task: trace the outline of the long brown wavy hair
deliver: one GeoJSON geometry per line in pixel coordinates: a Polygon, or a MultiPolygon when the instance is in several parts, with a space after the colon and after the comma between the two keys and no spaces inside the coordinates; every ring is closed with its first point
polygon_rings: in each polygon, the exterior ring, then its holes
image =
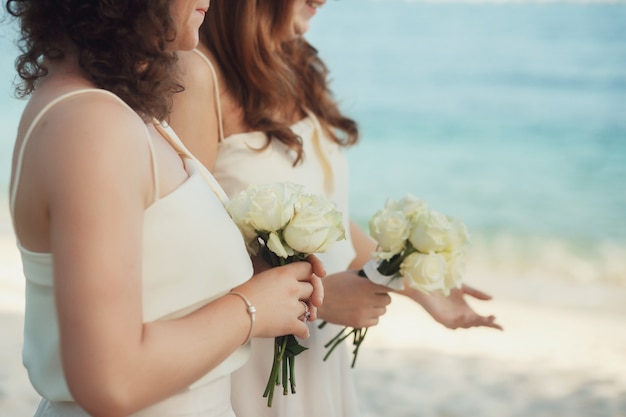
{"type": "Polygon", "coordinates": [[[315,48],[302,38],[292,39],[292,24],[293,0],[212,0],[210,9],[200,30],[201,42],[208,47],[216,59],[224,75],[226,86],[229,92],[241,106],[246,123],[252,130],[265,132],[269,140],[279,140],[296,152],[295,166],[303,157],[301,139],[290,130],[294,114],[304,115],[307,110],[313,112],[332,139],[342,146],[350,146],[358,141],[358,128],[355,122],[341,113],[329,87],[327,67],[319,57],[315,48]]]}
{"type": "Polygon", "coordinates": [[[142,117],[164,119],[171,111],[171,95],[182,88],[176,80],[175,54],[166,50],[167,43],[175,38],[175,24],[170,14],[170,0],[6,0],[6,8],[10,15],[19,19],[21,34],[18,43],[21,53],[16,60],[16,70],[21,80],[15,87],[16,97],[25,98],[32,93],[39,79],[48,73],[46,61],[64,60],[69,49],[76,52],[78,63],[84,75],[98,87],[111,91],[122,99],[142,117]]]}

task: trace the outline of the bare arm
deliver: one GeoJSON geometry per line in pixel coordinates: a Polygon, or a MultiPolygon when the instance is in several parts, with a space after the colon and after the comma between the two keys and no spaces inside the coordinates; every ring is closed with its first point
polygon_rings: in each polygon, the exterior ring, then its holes
{"type": "Polygon", "coordinates": [[[215,85],[208,66],[198,54],[192,51],[179,52],[179,65],[184,91],[174,95],[174,101],[170,121],[171,126],[187,147],[209,170],[213,169],[215,161],[219,139],[218,121],[215,94],[215,85]]]}
{"type": "Polygon", "coordinates": [[[371,254],[376,250],[376,241],[372,238],[352,220],[350,222],[350,230],[353,246],[356,252],[356,256],[350,265],[350,269],[361,269],[366,262],[371,258],[371,254]]]}
{"type": "MultiPolygon", "coordinates": [[[[245,341],[250,325],[250,319],[241,300],[233,296],[222,297],[180,319],[143,323],[142,307],[142,228],[144,211],[152,196],[151,164],[142,121],[117,104],[104,103],[99,106],[74,107],[71,111],[75,118],[72,124],[51,119],[38,134],[48,145],[38,153],[42,155],[38,168],[45,179],[44,191],[50,215],[49,242],[54,258],[55,294],[59,321],[64,372],[71,391],[77,402],[94,416],[101,416],[105,409],[108,416],[127,415],[180,391],[220,363],[245,341]]],[[[253,333],[256,338],[292,333],[305,338],[309,329],[297,318],[304,312],[299,299],[315,298],[312,291],[320,285],[309,262],[301,262],[261,273],[236,289],[248,297],[257,308],[257,318],[253,333]]],[[[157,140],[163,195],[187,177],[177,155],[157,140]]]]}

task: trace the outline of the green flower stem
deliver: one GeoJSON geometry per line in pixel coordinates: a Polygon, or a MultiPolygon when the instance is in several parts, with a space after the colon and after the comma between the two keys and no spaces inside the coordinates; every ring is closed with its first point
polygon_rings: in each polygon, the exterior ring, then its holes
{"type": "Polygon", "coordinates": [[[290,354],[287,358],[287,359],[289,363],[289,376],[290,374],[289,381],[292,395],[296,393],[295,370],[295,356],[291,355],[290,354]]]}
{"type": "MultiPolygon", "coordinates": [[[[343,327],[345,328],[343,329],[326,344],[325,343],[324,347],[327,348],[332,345],[334,349],[335,344],[334,342],[341,337],[345,330],[347,330],[347,327],[343,327]]],[[[326,320],[317,327],[320,328],[320,329],[327,324],[326,320]]],[[[340,339],[343,340],[344,338],[340,339]]]]}
{"type": "Polygon", "coordinates": [[[407,244],[404,250],[400,253],[392,257],[391,259],[382,261],[377,269],[382,275],[389,276],[394,276],[399,274],[401,264],[407,256],[417,251],[411,244],[407,244]]]}
{"type": "Polygon", "coordinates": [[[326,361],[329,356],[334,350],[338,346],[346,339],[352,334],[361,329],[355,328],[354,327],[351,331],[344,335],[342,334],[349,328],[346,326],[329,342],[324,346],[327,348],[331,347],[322,360],[326,361]]]}
{"type": "MultiPolygon", "coordinates": [[[[346,334],[344,334],[347,330],[349,326],[346,326],[334,337],[325,345],[325,348],[329,348],[329,350],[323,358],[324,362],[339,344],[340,345],[345,339],[351,335],[353,335],[353,358],[351,367],[354,368],[359,350],[367,332],[368,328],[354,328],[346,334]]],[[[410,243],[401,253],[396,255],[390,259],[381,261],[377,269],[382,274],[386,276],[394,276],[399,277],[398,274],[403,260],[410,254],[417,251],[410,243]]],[[[358,271],[358,275],[362,277],[367,278],[365,273],[362,269],[358,271]]],[[[324,327],[328,322],[324,321],[317,327],[320,329],[324,327]]]]}
{"type": "Polygon", "coordinates": [[[283,358],[286,348],[287,340],[287,336],[275,337],[274,350],[274,358],[269,378],[263,396],[268,398],[268,407],[272,406],[274,390],[275,386],[280,383],[280,376],[279,372],[283,358]]]}
{"type": "Polygon", "coordinates": [[[353,343],[354,347],[353,352],[353,359],[351,365],[352,368],[354,368],[356,361],[359,349],[363,341],[368,330],[368,328],[354,328],[346,334],[344,334],[348,327],[346,326],[329,342],[324,346],[331,349],[327,352],[322,360],[326,361],[329,356],[334,350],[338,346],[351,335],[353,335],[353,343]]]}
{"type": "Polygon", "coordinates": [[[360,329],[355,329],[356,331],[354,337],[353,344],[355,347],[353,351],[353,360],[350,367],[354,368],[360,346],[363,341],[368,330],[368,328],[358,328],[360,329]]]}
{"type": "Polygon", "coordinates": [[[288,362],[289,360],[289,356],[288,354],[283,357],[282,366],[282,377],[283,395],[287,395],[288,394],[289,372],[289,366],[288,362]]]}
{"type": "MultiPolygon", "coordinates": [[[[267,406],[272,407],[275,387],[282,384],[283,388],[283,395],[287,395],[290,389],[292,394],[296,392],[295,371],[295,356],[307,349],[299,344],[296,338],[292,335],[275,337],[274,346],[274,356],[268,381],[263,396],[268,398],[267,406]]],[[[273,267],[286,265],[290,263],[305,260],[306,254],[297,253],[286,258],[278,256],[270,250],[267,246],[263,245],[261,254],[265,261],[273,267]]],[[[261,237],[266,243],[269,232],[265,236],[261,235],[261,237]]]]}

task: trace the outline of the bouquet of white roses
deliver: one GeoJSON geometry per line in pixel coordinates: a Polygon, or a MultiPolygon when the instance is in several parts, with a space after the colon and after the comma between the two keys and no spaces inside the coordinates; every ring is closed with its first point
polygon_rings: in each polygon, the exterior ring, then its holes
{"type": "MultiPolygon", "coordinates": [[[[429,209],[426,203],[410,195],[398,201],[388,199],[384,208],[375,213],[369,222],[370,235],[376,240],[378,246],[377,250],[359,273],[377,284],[385,285],[395,290],[403,290],[405,282],[410,286],[424,292],[439,291],[447,296],[452,288],[461,288],[466,250],[469,245],[469,236],[465,225],[459,220],[429,209]]],[[[359,348],[368,329],[354,328],[349,331],[346,327],[325,345],[329,350],[324,358],[328,357],[335,347],[352,334],[354,347],[352,367],[354,367],[359,348]]]]}
{"type": "MultiPolygon", "coordinates": [[[[337,241],[345,238],[342,215],[331,202],[318,195],[304,193],[302,187],[292,183],[287,182],[265,185],[251,185],[228,203],[227,210],[242,233],[249,251],[255,255],[261,255],[272,267],[306,259],[309,254],[325,252],[337,241]]],[[[284,395],[288,395],[288,387],[295,394],[295,378],[294,374],[295,356],[305,350],[293,335],[275,337],[275,343],[273,363],[267,385],[263,396],[268,398],[268,407],[272,405],[274,387],[282,382],[284,395]]]]}

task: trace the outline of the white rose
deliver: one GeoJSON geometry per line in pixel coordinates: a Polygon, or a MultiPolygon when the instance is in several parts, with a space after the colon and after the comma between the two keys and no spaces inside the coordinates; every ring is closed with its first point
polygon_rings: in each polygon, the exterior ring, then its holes
{"type": "Polygon", "coordinates": [[[254,228],[250,224],[248,217],[248,213],[250,212],[250,201],[245,193],[241,192],[238,196],[227,203],[226,208],[231,217],[241,232],[247,245],[258,240],[257,239],[258,235],[254,228]]]}
{"type": "Polygon", "coordinates": [[[424,253],[445,251],[448,248],[452,229],[450,222],[446,216],[440,213],[433,211],[428,211],[418,216],[414,221],[413,227],[410,233],[409,240],[413,246],[420,252],[424,253]]]}
{"type": "Polygon", "coordinates": [[[458,219],[450,217],[448,217],[451,227],[451,231],[449,235],[448,251],[454,252],[462,250],[468,246],[470,242],[470,237],[466,227],[464,223],[458,219]]]}
{"type": "Polygon", "coordinates": [[[243,199],[248,198],[249,209],[246,218],[247,223],[253,228],[258,231],[271,232],[281,230],[293,216],[294,212],[294,206],[303,188],[291,183],[274,183],[276,184],[256,185],[251,185],[244,192],[243,199]]]}
{"type": "Polygon", "coordinates": [[[296,204],[296,208],[292,219],[286,226],[283,232],[283,237],[286,243],[295,251],[306,254],[326,252],[336,241],[345,239],[345,232],[342,215],[331,202],[324,198],[316,195],[302,195],[296,204]]]}
{"type": "Polygon", "coordinates": [[[428,293],[436,290],[440,290],[446,292],[445,278],[446,270],[446,261],[443,255],[435,253],[425,254],[414,252],[406,257],[403,261],[400,267],[400,273],[406,280],[408,285],[421,291],[428,293]]]}
{"type": "Polygon", "coordinates": [[[397,201],[390,199],[387,200],[385,207],[391,210],[398,210],[403,212],[406,216],[410,218],[414,218],[427,211],[428,207],[427,203],[409,194],[403,198],[397,201]]]}
{"type": "Polygon", "coordinates": [[[462,280],[465,273],[465,253],[458,251],[460,252],[445,253],[442,255],[446,258],[447,267],[445,277],[445,285],[447,289],[460,288],[462,285],[462,280]]]}
{"type": "Polygon", "coordinates": [[[283,244],[283,242],[280,238],[276,232],[270,232],[268,240],[266,244],[268,249],[272,251],[275,254],[280,257],[285,258],[294,254],[293,250],[287,246],[283,244]]]}
{"type": "Polygon", "coordinates": [[[374,214],[369,222],[370,235],[376,240],[380,249],[375,255],[381,258],[387,260],[399,253],[406,247],[406,241],[409,236],[410,228],[410,224],[409,220],[403,212],[397,210],[383,209],[374,214]]]}

